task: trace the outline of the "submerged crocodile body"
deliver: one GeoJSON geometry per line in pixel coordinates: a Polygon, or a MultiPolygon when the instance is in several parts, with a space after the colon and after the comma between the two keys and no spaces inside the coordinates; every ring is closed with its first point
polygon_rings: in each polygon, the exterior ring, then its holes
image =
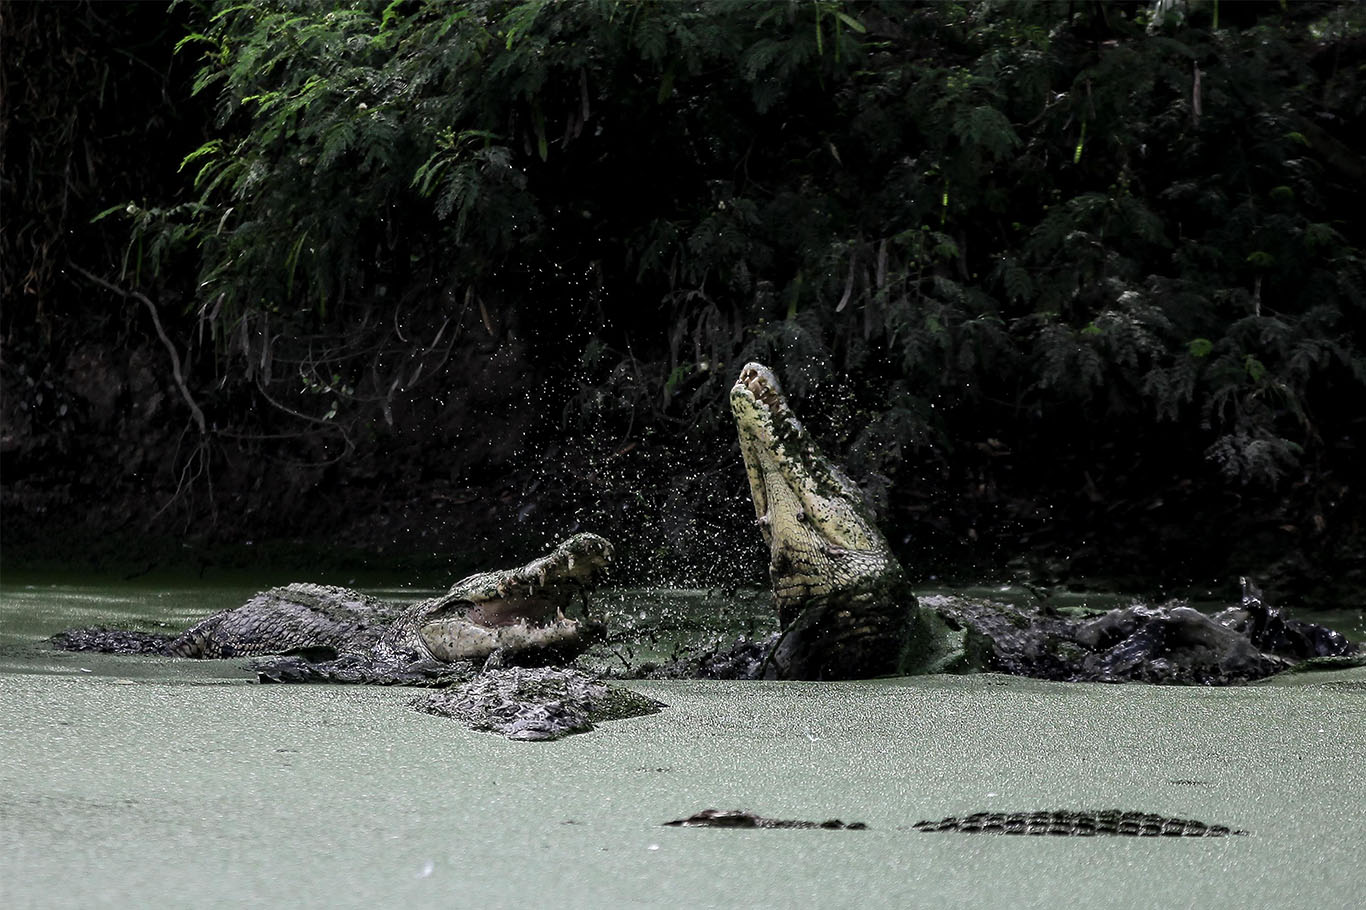
{"type": "Polygon", "coordinates": [[[548,739],[591,728],[593,721],[645,714],[659,707],[648,699],[608,686],[577,670],[550,670],[543,665],[569,662],[590,645],[601,630],[598,622],[566,618],[564,611],[576,597],[584,599],[611,560],[613,547],[599,535],[583,533],[567,538],[551,552],[514,569],[479,573],[456,582],[446,593],[411,605],[394,604],[342,587],[296,583],[261,592],[238,608],[211,615],[175,637],[108,629],[74,629],[52,637],[54,646],[67,650],[154,654],[190,658],[252,658],[260,682],[333,682],[461,687],[454,697],[435,695],[418,705],[423,711],[459,717],[475,727],[523,739],[548,739]]]}
{"type": "Polygon", "coordinates": [[[745,810],[728,810],[706,809],[687,817],[664,822],[663,826],[676,827],[742,828],[747,829],[813,829],[836,830],[866,830],[868,826],[861,822],[847,822],[837,819],[831,819],[821,822],[797,819],[778,819],[761,816],[745,810]]]}
{"type": "Polygon", "coordinates": [[[908,588],[906,575],[871,518],[858,487],[824,456],[793,412],[773,372],[753,362],[743,367],[730,398],[760,529],[770,550],[770,578],[782,632],[771,641],[742,643],[693,663],[701,675],[822,679],[982,669],[1051,679],[1216,684],[1243,682],[1271,675],[1313,658],[1351,656],[1359,649],[1338,633],[1317,625],[1291,620],[1263,602],[1255,586],[1245,583],[1242,604],[1210,617],[1182,604],[1140,605],[1089,616],[1067,616],[1042,609],[947,595],[915,597],[908,588]]]}
{"type": "Polygon", "coordinates": [[[656,713],[663,705],[651,698],[611,684],[578,670],[551,667],[529,668],[516,667],[497,671],[485,671],[463,686],[438,690],[414,701],[412,705],[422,712],[455,718],[475,730],[499,733],[511,739],[527,741],[557,739],[569,734],[591,730],[596,722],[656,713]]]}
{"type": "MultiPolygon", "coordinates": [[[[1249,832],[1187,819],[1118,809],[1094,811],[1051,810],[1015,813],[981,812],[959,817],[948,817],[938,821],[920,821],[911,827],[919,832],[937,832],[1069,836],[1214,837],[1245,835],[1249,832]]],[[[847,823],[834,818],[823,822],[767,818],[748,811],[707,809],[688,817],[662,823],[669,827],[753,828],[785,828],[843,830],[865,830],[869,827],[861,822],[847,823]]]]}
{"type": "Polygon", "coordinates": [[[994,834],[1085,836],[1110,835],[1148,837],[1215,837],[1245,835],[1249,832],[1189,819],[1174,818],[1151,813],[1117,810],[1081,811],[1056,810],[1013,813],[995,812],[981,812],[959,817],[950,817],[937,821],[920,821],[913,826],[915,830],[926,832],[977,833],[994,834]]]}

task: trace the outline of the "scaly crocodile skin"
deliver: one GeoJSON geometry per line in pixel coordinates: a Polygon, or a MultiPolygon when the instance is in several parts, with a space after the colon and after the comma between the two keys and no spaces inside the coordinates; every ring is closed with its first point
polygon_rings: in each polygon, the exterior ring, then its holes
{"type": "Polygon", "coordinates": [[[1195,820],[1168,817],[1156,814],[1122,810],[1076,811],[1057,810],[1015,813],[981,812],[969,815],[948,817],[939,821],[920,821],[913,826],[917,831],[932,832],[1080,836],[1114,835],[1125,836],[1212,837],[1248,834],[1222,825],[1211,825],[1195,820]]]}
{"type": "MultiPolygon", "coordinates": [[[[433,662],[444,664],[486,658],[496,651],[510,657],[521,653],[568,657],[587,647],[581,624],[564,617],[562,610],[587,590],[612,559],[611,543],[595,534],[581,533],[570,537],[546,555],[514,569],[479,573],[456,582],[446,594],[411,605],[389,603],[345,588],[311,584],[292,584],[262,592],[240,607],[211,615],[175,638],[118,630],[71,630],[53,637],[54,646],[67,650],[93,650],[118,653],[160,653],[178,657],[223,658],[300,653],[315,661],[337,657],[338,681],[368,681],[367,667],[375,667],[377,683],[403,678],[402,667],[433,662]]],[[[322,679],[330,668],[316,664],[323,672],[322,679]]]]}
{"type": "Polygon", "coordinates": [[[770,580],[783,633],[767,655],[762,675],[775,678],[838,679],[940,670],[938,650],[948,631],[935,613],[921,610],[907,586],[905,574],[874,522],[860,489],[821,452],[793,412],[773,372],[759,363],[746,364],[731,391],[730,398],[759,527],[770,550],[770,580]]]}

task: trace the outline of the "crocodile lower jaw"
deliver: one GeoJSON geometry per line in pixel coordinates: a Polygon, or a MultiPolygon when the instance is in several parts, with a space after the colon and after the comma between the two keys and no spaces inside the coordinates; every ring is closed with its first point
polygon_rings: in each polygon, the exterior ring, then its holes
{"type": "Polygon", "coordinates": [[[422,642],[434,658],[447,662],[466,660],[476,661],[486,658],[495,651],[513,654],[530,651],[573,649],[583,640],[583,629],[576,620],[562,619],[546,624],[533,624],[523,621],[501,626],[486,626],[461,618],[450,618],[425,625],[418,631],[422,642]]]}

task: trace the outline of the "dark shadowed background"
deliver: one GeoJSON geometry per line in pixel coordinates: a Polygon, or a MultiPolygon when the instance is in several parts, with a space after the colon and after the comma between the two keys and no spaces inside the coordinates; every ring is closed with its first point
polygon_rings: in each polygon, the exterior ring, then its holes
{"type": "Polygon", "coordinates": [[[1365,17],[1360,4],[1329,2],[616,3],[386,3],[1,3],[3,46],[0,268],[0,499],[4,562],[134,566],[302,561],[433,567],[488,559],[584,527],[617,540],[626,578],[705,586],[761,582],[764,565],[725,396],[746,359],[773,365],[818,438],[867,490],[898,553],[917,577],[1015,577],[1043,583],[1116,575],[1145,592],[1232,591],[1243,572],[1298,603],[1357,602],[1366,579],[1360,438],[1366,430],[1365,17]]]}

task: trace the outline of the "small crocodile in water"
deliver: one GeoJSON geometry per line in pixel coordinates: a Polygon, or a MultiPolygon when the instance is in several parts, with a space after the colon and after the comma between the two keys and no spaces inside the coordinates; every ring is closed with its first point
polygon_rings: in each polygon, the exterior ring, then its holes
{"type": "MultiPolygon", "coordinates": [[[[1091,836],[1105,835],[1151,837],[1215,837],[1247,834],[1248,832],[1191,820],[1140,812],[1117,810],[1083,811],[1054,810],[1016,813],[988,812],[915,823],[913,829],[923,832],[939,832],[1038,835],[1091,836]]],[[[748,811],[707,809],[688,817],[663,823],[670,827],[694,827],[764,829],[790,828],[840,830],[865,830],[868,826],[861,822],[848,823],[835,819],[823,822],[767,818],[748,811]]]]}
{"type": "Polygon", "coordinates": [[[759,526],[770,551],[770,578],[782,632],[763,642],[743,642],[693,661],[679,672],[713,676],[826,679],[981,669],[1059,680],[1127,681],[1216,684],[1243,682],[1278,673],[1308,659],[1354,655],[1359,649],[1338,633],[1314,624],[1290,620],[1264,603],[1255,586],[1245,582],[1243,604],[1211,617],[1182,604],[1138,605],[1090,617],[1070,617],[1003,603],[946,595],[913,597],[903,569],[873,521],[859,488],[824,456],[793,412],[772,370],[752,362],[743,368],[730,397],[759,526]]]}
{"type": "Polygon", "coordinates": [[[1152,837],[1211,837],[1246,835],[1246,831],[1232,829],[1223,825],[1211,825],[1195,820],[1169,817],[1151,813],[1117,810],[1083,811],[1056,810],[1013,813],[995,812],[981,812],[959,817],[950,817],[937,821],[920,821],[913,828],[923,832],[979,833],[994,834],[1086,836],[1108,835],[1152,837]]]}
{"type": "Polygon", "coordinates": [[[548,739],[591,728],[592,722],[658,711],[658,703],[597,681],[578,670],[556,670],[542,665],[568,662],[589,646],[601,630],[598,623],[567,618],[563,611],[577,597],[584,598],[611,561],[613,547],[599,535],[583,533],[567,538],[550,553],[515,569],[478,573],[456,582],[445,594],[408,606],[390,603],[346,588],[296,583],[260,593],[238,608],[211,615],[175,637],[109,629],[75,629],[53,636],[53,645],[65,650],[155,654],[192,658],[252,657],[260,682],[320,682],[460,686],[456,695],[437,694],[417,706],[425,711],[459,717],[478,729],[492,730],[523,739],[548,739]]]}
{"type": "Polygon", "coordinates": [[[868,826],[861,822],[844,822],[838,819],[832,819],[822,822],[794,819],[777,819],[760,816],[755,813],[744,810],[728,810],[706,809],[685,818],[664,822],[663,827],[696,827],[762,829],[814,829],[837,830],[866,830],[868,826]]]}

